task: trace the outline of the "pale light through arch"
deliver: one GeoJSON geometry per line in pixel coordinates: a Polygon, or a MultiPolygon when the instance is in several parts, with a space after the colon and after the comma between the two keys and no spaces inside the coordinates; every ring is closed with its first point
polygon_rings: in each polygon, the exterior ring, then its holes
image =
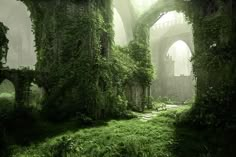
{"type": "Polygon", "coordinates": [[[114,40],[116,45],[125,46],[128,42],[127,36],[126,33],[124,24],[122,19],[116,8],[113,9],[114,15],[113,22],[115,35],[114,40]]]}
{"type": "Polygon", "coordinates": [[[15,88],[14,84],[10,80],[7,79],[3,80],[0,84],[0,107],[2,111],[4,110],[8,110],[8,111],[14,108],[15,98],[15,88]]]}
{"type": "Polygon", "coordinates": [[[191,59],[192,55],[191,51],[189,47],[184,41],[180,40],[178,41],[177,41],[168,49],[167,56],[171,58],[174,62],[174,76],[182,76],[180,75],[186,76],[190,76],[192,71],[192,66],[191,59]]]}

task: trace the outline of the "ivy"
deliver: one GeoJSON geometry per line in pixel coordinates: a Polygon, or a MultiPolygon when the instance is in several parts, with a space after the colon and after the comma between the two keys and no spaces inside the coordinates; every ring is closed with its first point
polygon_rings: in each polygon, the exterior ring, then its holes
{"type": "MultiPolygon", "coordinates": [[[[141,51],[136,51],[136,55],[135,60],[141,63],[140,65],[148,71],[144,74],[150,73],[149,64],[149,56],[148,49],[144,50],[141,45],[148,48],[149,40],[149,29],[159,18],[167,12],[175,10],[182,12],[186,15],[186,19],[193,25],[195,51],[192,59],[193,65],[193,72],[197,79],[197,87],[196,104],[194,109],[198,110],[204,107],[206,112],[199,114],[214,114],[217,120],[220,120],[219,112],[223,113],[227,113],[233,118],[236,107],[232,105],[234,101],[234,97],[232,93],[236,93],[234,88],[236,85],[235,64],[236,62],[233,42],[235,38],[235,33],[231,32],[235,23],[235,19],[232,15],[231,5],[230,1],[218,0],[214,1],[210,0],[193,0],[189,1],[179,0],[159,0],[152,8],[142,15],[138,21],[134,30],[134,36],[135,50],[138,46],[141,51]],[[210,95],[212,87],[216,92],[210,95]],[[223,105],[226,107],[222,110],[223,105]],[[216,99],[217,95],[220,99],[216,99]],[[226,103],[222,104],[222,102],[226,103]]],[[[213,125],[217,123],[212,122],[213,125]]]]}
{"type": "Polygon", "coordinates": [[[6,60],[8,49],[8,44],[9,40],[7,39],[6,34],[8,30],[9,29],[5,26],[4,26],[2,22],[0,22],[0,68],[2,68],[3,64],[2,62],[4,58],[4,60],[6,60]]]}
{"type": "Polygon", "coordinates": [[[151,81],[153,80],[153,76],[154,72],[153,67],[151,63],[151,59],[149,47],[147,45],[137,41],[132,41],[129,45],[130,53],[131,57],[132,57],[136,64],[137,69],[136,70],[134,73],[134,77],[143,87],[147,87],[151,85],[151,81]]]}
{"type": "MultiPolygon", "coordinates": [[[[160,0],[148,11],[139,18],[134,29],[134,39],[126,48],[113,47],[113,40],[114,34],[112,26],[112,0],[86,0],[88,1],[76,0],[68,1],[64,0],[60,1],[54,0],[47,1],[43,0],[22,0],[31,12],[31,18],[33,22],[33,29],[36,39],[37,60],[36,70],[42,72],[47,72],[48,75],[37,78],[39,83],[46,89],[46,98],[44,104],[44,109],[45,113],[53,118],[65,119],[78,113],[83,113],[97,119],[110,114],[119,115],[126,109],[127,101],[125,94],[125,86],[133,82],[137,82],[144,88],[150,86],[153,76],[153,68],[151,62],[151,57],[149,47],[149,29],[158,19],[167,12],[175,10],[185,13],[187,20],[193,25],[195,52],[192,59],[194,73],[197,79],[197,85],[196,108],[200,110],[205,105],[207,113],[213,113],[219,120],[218,113],[223,104],[219,99],[214,99],[218,96],[220,98],[224,98],[227,108],[221,113],[231,113],[230,116],[234,115],[235,108],[232,104],[235,91],[234,87],[236,78],[235,65],[236,61],[234,51],[234,45],[235,34],[232,30],[235,25],[235,20],[229,8],[230,0],[193,0],[189,1],[179,0],[160,0]],[[211,95],[212,88],[220,93],[214,92],[211,95]],[[213,110],[214,107],[218,109],[213,110]]],[[[6,52],[0,52],[0,59],[6,55],[6,52]]]]}
{"type": "Polygon", "coordinates": [[[124,55],[115,53],[118,51],[112,52],[113,39],[114,35],[112,23],[113,16],[112,9],[112,0],[96,0],[80,1],[76,0],[72,1],[59,1],[55,0],[47,1],[42,1],[22,0],[27,6],[31,12],[31,18],[33,22],[33,27],[36,38],[37,59],[36,70],[49,73],[48,75],[37,79],[46,90],[46,97],[43,106],[43,112],[50,118],[56,120],[63,120],[77,115],[82,113],[89,116],[94,119],[104,118],[110,116],[120,116],[126,109],[127,103],[123,88],[125,83],[130,76],[129,68],[124,62],[124,55]]]}

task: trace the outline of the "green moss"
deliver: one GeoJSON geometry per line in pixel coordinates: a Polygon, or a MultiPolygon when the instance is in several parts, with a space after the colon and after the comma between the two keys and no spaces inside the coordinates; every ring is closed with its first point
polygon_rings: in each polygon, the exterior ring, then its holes
{"type": "MultiPolygon", "coordinates": [[[[186,1],[178,0],[174,1],[168,0],[166,1],[158,1],[152,8],[142,15],[138,21],[134,30],[134,35],[137,45],[142,44],[147,48],[149,44],[149,28],[166,12],[176,10],[185,13],[187,19],[193,26],[195,51],[192,59],[193,65],[193,71],[197,80],[197,88],[196,103],[195,107],[196,111],[193,115],[197,113],[196,117],[207,117],[212,114],[215,116],[215,122],[211,122],[212,125],[221,123],[222,124],[233,123],[230,119],[234,119],[236,108],[233,104],[234,104],[236,80],[235,65],[236,61],[234,53],[234,46],[233,42],[236,34],[232,32],[233,24],[235,25],[235,18],[233,18],[230,6],[231,5],[230,1],[223,1],[221,0],[213,1],[196,0],[186,1]],[[221,118],[225,116],[226,118],[221,118]]],[[[143,62],[147,65],[140,65],[148,71],[143,70],[146,74],[150,73],[150,68],[149,59],[148,59],[143,62]]],[[[143,50],[143,54],[143,58],[149,58],[149,53],[143,50]]],[[[205,121],[204,118],[198,122],[205,121]]],[[[150,75],[141,75],[145,77],[150,75]]],[[[147,81],[152,79],[143,79],[147,81]]]]}
{"type": "Polygon", "coordinates": [[[73,111],[84,112],[96,119],[101,116],[104,112],[108,113],[111,111],[105,109],[115,107],[115,104],[124,104],[120,108],[125,108],[126,104],[126,100],[123,87],[128,77],[131,81],[137,81],[144,89],[151,85],[153,74],[153,68],[151,64],[149,45],[149,28],[166,12],[174,10],[184,12],[189,22],[193,24],[195,52],[192,60],[194,73],[197,79],[197,86],[196,109],[200,110],[198,114],[202,113],[202,110],[206,110],[205,114],[212,113],[219,119],[221,114],[227,115],[228,119],[232,118],[236,109],[232,104],[234,103],[236,80],[234,46],[235,33],[232,32],[233,25],[235,25],[235,20],[230,9],[230,1],[219,0],[215,1],[193,0],[189,1],[177,0],[163,0],[159,1],[148,11],[139,18],[134,29],[134,39],[125,50],[130,56],[126,58],[116,55],[112,55],[113,39],[114,34],[112,30],[112,10],[111,1],[100,0],[78,1],[58,1],[54,0],[48,1],[40,0],[42,1],[23,0],[31,12],[31,16],[36,39],[36,44],[38,60],[37,67],[37,71],[47,71],[49,75],[38,78],[38,82],[47,90],[47,98],[45,102],[45,109],[49,116],[53,112],[55,108],[57,113],[64,112],[65,108],[73,108],[73,111]],[[134,66],[125,64],[131,60],[134,66]],[[115,66],[112,65],[113,61],[117,62],[115,66]],[[225,109],[221,111],[223,104],[225,109]],[[216,93],[211,91],[222,91],[216,93]]]}
{"type": "Polygon", "coordinates": [[[37,61],[36,70],[45,72],[49,75],[37,77],[37,81],[46,91],[46,97],[43,103],[43,112],[52,119],[63,120],[74,116],[81,113],[85,114],[94,119],[117,116],[122,114],[126,109],[127,102],[124,94],[123,83],[128,78],[122,78],[124,73],[130,75],[122,66],[124,60],[120,61],[121,58],[112,54],[113,40],[114,34],[112,24],[113,19],[112,4],[112,0],[101,0],[97,1],[93,0],[85,1],[58,1],[54,0],[48,1],[37,1],[23,0],[31,12],[31,18],[33,22],[33,27],[36,38],[37,61]]]}

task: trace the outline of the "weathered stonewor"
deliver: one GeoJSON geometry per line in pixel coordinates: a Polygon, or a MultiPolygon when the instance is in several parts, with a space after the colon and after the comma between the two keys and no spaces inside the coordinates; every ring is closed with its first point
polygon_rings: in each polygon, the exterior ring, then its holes
{"type": "MultiPolygon", "coordinates": [[[[105,81],[100,81],[100,59],[109,58],[113,37],[111,0],[76,0],[72,1],[64,0],[39,0],[21,0],[27,7],[31,13],[31,17],[33,24],[33,28],[35,35],[37,58],[36,71],[45,71],[49,74],[41,80],[46,92],[46,105],[59,106],[63,105],[67,106],[71,104],[76,104],[80,111],[91,115],[95,115],[94,118],[98,118],[102,103],[100,102],[104,100],[105,95],[99,94],[99,91],[103,91],[103,86],[108,87],[99,82],[107,82],[105,81]]],[[[51,108],[54,110],[55,106],[51,108]]]]}
{"type": "Polygon", "coordinates": [[[30,88],[32,82],[36,83],[36,75],[37,75],[35,71],[24,69],[22,70],[10,69],[4,68],[6,69],[0,69],[0,85],[3,80],[8,80],[12,82],[15,88],[15,107],[17,108],[30,105],[29,104],[29,100],[30,88]]]}

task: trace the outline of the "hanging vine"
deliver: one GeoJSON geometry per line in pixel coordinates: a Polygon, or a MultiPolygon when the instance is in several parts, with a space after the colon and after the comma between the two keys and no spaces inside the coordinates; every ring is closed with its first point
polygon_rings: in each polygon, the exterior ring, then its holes
{"type": "Polygon", "coordinates": [[[9,40],[7,39],[6,34],[8,30],[9,29],[5,26],[4,25],[1,21],[0,24],[0,67],[1,69],[4,63],[3,62],[4,59],[6,62],[8,49],[8,44],[9,40]]]}
{"type": "Polygon", "coordinates": [[[55,0],[47,1],[41,1],[23,0],[31,12],[31,18],[33,22],[33,27],[36,38],[37,61],[36,70],[48,73],[47,76],[38,77],[39,81],[46,91],[46,97],[43,110],[47,117],[57,120],[61,120],[83,114],[95,119],[104,118],[110,116],[121,116],[126,109],[126,99],[124,95],[124,91],[120,82],[116,82],[118,78],[114,75],[120,76],[121,82],[126,79],[121,78],[124,72],[119,69],[122,65],[112,64],[119,60],[112,57],[112,48],[114,32],[112,23],[113,17],[111,0],[65,1],[59,1],[55,0]]]}

